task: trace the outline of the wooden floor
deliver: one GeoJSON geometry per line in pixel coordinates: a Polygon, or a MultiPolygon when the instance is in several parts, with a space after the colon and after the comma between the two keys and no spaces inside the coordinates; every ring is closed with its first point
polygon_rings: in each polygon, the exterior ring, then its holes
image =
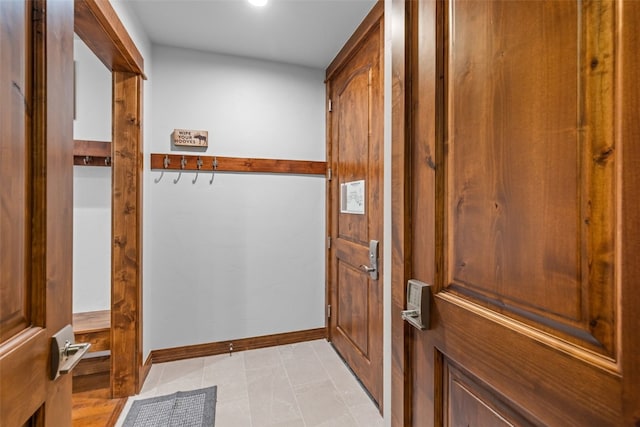
{"type": "Polygon", "coordinates": [[[72,417],[72,423],[73,427],[110,427],[114,426],[126,402],[127,398],[113,399],[108,398],[110,394],[108,389],[100,389],[78,393],[74,393],[72,397],[73,408],[72,417]]]}

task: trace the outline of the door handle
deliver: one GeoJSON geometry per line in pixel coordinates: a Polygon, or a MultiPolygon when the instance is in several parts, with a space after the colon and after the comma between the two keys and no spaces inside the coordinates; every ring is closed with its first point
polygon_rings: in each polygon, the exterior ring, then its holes
{"type": "Polygon", "coordinates": [[[370,273],[376,271],[376,269],[375,267],[371,267],[364,265],[360,265],[360,269],[364,270],[365,272],[370,273]]]}
{"type": "Polygon", "coordinates": [[[371,279],[378,280],[378,250],[379,242],[376,240],[371,240],[369,247],[369,266],[365,265],[360,265],[360,269],[361,269],[369,274],[371,279]]]}
{"type": "Polygon", "coordinates": [[[91,345],[90,343],[75,343],[75,341],[72,325],[67,325],[53,336],[51,342],[51,380],[55,379],[60,375],[67,374],[73,370],[87,352],[91,345]]]}
{"type": "Polygon", "coordinates": [[[431,306],[432,301],[431,294],[431,286],[427,284],[414,279],[410,279],[407,284],[407,308],[401,312],[402,319],[406,321],[417,329],[421,330],[430,329],[431,306]]]}

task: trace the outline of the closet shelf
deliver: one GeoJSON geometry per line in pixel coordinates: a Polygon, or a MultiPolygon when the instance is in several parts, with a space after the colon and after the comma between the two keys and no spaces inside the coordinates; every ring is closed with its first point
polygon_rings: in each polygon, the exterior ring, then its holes
{"type": "Polygon", "coordinates": [[[112,150],[110,141],[74,140],[74,147],[73,151],[74,159],[74,165],[85,166],[111,166],[112,150]]]}
{"type": "Polygon", "coordinates": [[[172,170],[228,172],[243,172],[266,173],[323,175],[327,172],[327,163],[323,161],[247,158],[194,155],[151,153],[151,170],[172,170]]]}

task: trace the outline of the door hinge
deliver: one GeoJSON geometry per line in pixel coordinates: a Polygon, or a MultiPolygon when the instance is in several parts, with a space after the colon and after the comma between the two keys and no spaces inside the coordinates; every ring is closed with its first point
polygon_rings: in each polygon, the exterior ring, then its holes
{"type": "Polygon", "coordinates": [[[327,171],[327,180],[330,181],[332,180],[332,168],[328,168],[327,171]]]}
{"type": "Polygon", "coordinates": [[[327,305],[327,318],[331,318],[331,305],[327,305]]]}
{"type": "Polygon", "coordinates": [[[328,111],[331,112],[332,112],[332,101],[330,98],[328,101],[328,111]]]}
{"type": "Polygon", "coordinates": [[[332,239],[329,235],[327,238],[327,249],[331,249],[332,243],[332,239]]]}

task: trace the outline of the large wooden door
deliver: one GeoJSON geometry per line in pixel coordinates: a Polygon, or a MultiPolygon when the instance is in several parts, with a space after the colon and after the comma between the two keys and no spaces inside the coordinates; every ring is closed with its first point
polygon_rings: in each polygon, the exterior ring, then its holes
{"type": "MultiPolygon", "coordinates": [[[[411,266],[404,278],[414,278],[433,285],[432,328],[423,332],[408,327],[404,336],[394,340],[395,349],[406,354],[394,361],[394,370],[411,374],[395,386],[405,401],[396,405],[395,425],[499,426],[506,425],[584,426],[640,426],[640,394],[639,273],[636,255],[640,247],[639,212],[640,108],[637,79],[640,3],[635,1],[448,1],[406,3],[406,62],[396,63],[408,81],[404,114],[407,144],[398,149],[410,157],[410,163],[395,162],[398,182],[407,188],[406,210],[394,218],[394,232],[406,224],[404,263],[394,264],[394,269],[411,266]]],[[[393,283],[398,296],[407,282],[393,283]]]]}
{"type": "Polygon", "coordinates": [[[382,390],[382,173],[383,142],[382,121],[382,8],[380,3],[356,34],[360,39],[350,47],[350,54],[335,68],[329,67],[328,91],[331,107],[329,118],[329,163],[333,174],[329,187],[329,222],[330,244],[328,260],[329,302],[331,308],[329,317],[330,339],[334,346],[377,402],[381,404],[382,390]],[[369,255],[371,240],[379,241],[377,270],[371,274],[365,270],[373,265],[369,255]]]}
{"type": "Polygon", "coordinates": [[[2,0],[0,4],[0,181],[0,425],[9,427],[26,425],[71,426],[71,375],[63,376],[54,381],[50,380],[50,337],[71,322],[72,161],[73,61],[73,1],[8,1],[2,0]]]}

